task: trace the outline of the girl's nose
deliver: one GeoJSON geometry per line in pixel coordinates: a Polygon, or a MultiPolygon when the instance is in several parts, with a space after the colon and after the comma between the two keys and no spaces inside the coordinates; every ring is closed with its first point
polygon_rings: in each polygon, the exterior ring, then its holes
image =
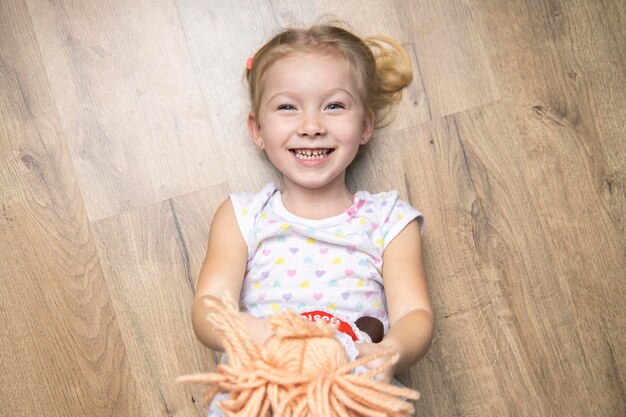
{"type": "Polygon", "coordinates": [[[326,130],[323,124],[316,115],[310,115],[305,117],[304,118],[299,126],[298,133],[299,135],[313,137],[322,136],[326,134],[326,130]]]}

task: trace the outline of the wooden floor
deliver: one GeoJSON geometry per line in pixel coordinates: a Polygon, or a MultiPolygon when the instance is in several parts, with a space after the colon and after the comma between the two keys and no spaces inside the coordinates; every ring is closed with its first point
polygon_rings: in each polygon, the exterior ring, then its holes
{"type": "Polygon", "coordinates": [[[174,385],[175,376],[211,369],[215,357],[195,340],[190,323],[191,302],[213,212],[229,192],[256,189],[277,176],[248,140],[244,124],[247,110],[242,74],[247,59],[279,26],[309,22],[326,12],[346,21],[361,35],[383,33],[398,39],[410,50],[415,76],[391,126],[381,131],[350,172],[350,186],[375,192],[395,188],[426,214],[425,260],[436,317],[436,336],[428,355],[400,379],[424,394],[416,404],[418,416],[626,416],[626,2],[587,0],[252,1],[186,0],[132,1],[9,0],[0,2],[0,416],[206,416],[199,398],[202,388],[174,385]]]}

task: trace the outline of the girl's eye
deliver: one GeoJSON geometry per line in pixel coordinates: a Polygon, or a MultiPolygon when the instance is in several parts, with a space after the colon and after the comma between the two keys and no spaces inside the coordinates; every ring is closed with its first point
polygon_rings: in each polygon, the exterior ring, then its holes
{"type": "Polygon", "coordinates": [[[342,103],[334,102],[336,103],[332,103],[326,106],[326,109],[331,110],[344,109],[345,107],[342,103]]]}
{"type": "Polygon", "coordinates": [[[295,107],[293,105],[287,104],[283,104],[278,106],[278,110],[295,110],[295,107]]]}

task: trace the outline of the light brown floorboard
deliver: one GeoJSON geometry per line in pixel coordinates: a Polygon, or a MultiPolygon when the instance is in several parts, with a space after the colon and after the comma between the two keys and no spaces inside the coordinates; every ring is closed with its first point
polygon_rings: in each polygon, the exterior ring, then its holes
{"type": "Polygon", "coordinates": [[[623,2],[514,0],[283,2],[160,1],[155,3],[27,0],[0,5],[0,352],[0,405],[0,415],[23,415],[204,416],[199,387],[174,386],[176,375],[210,370],[218,358],[199,345],[191,330],[189,310],[213,212],[230,192],[256,189],[279,176],[248,140],[245,125],[248,110],[242,76],[246,59],[281,25],[313,22],[324,12],[348,21],[358,34],[388,33],[407,46],[414,66],[414,82],[399,105],[394,123],[379,132],[348,173],[351,188],[377,192],[395,188],[425,215],[424,256],[437,325],[432,349],[421,362],[400,378],[422,392],[416,416],[617,416],[626,415],[625,308],[626,210],[626,70],[623,2]]]}
{"type": "Polygon", "coordinates": [[[206,250],[206,242],[211,216],[228,191],[224,186],[217,186],[192,194],[155,204],[94,223],[94,230],[106,277],[124,341],[137,378],[142,382],[142,402],[151,407],[150,415],[165,415],[196,416],[204,413],[201,401],[202,389],[173,385],[177,376],[208,371],[215,367],[215,358],[195,340],[191,325],[190,309],[198,275],[206,250]]]}
{"type": "Polygon", "coordinates": [[[417,2],[399,1],[392,3],[401,20],[404,38],[409,38],[417,57],[417,69],[422,79],[430,111],[431,120],[498,99],[500,97],[482,40],[479,33],[473,8],[466,1],[452,0],[430,0],[417,2]]]}
{"type": "Polygon", "coordinates": [[[140,207],[222,182],[226,178],[222,168],[210,162],[219,147],[211,126],[220,122],[207,112],[175,3],[168,0],[147,3],[119,1],[108,2],[66,1],[53,3],[39,0],[27,0],[56,105],[91,221],[95,221],[135,207],[140,207]]]}
{"type": "Polygon", "coordinates": [[[114,415],[143,415],[143,404],[131,400],[138,392],[134,375],[122,340],[88,222],[80,191],[74,173],[29,16],[24,5],[2,3],[0,9],[0,184],[0,416],[67,415],[107,416],[114,415]]]}

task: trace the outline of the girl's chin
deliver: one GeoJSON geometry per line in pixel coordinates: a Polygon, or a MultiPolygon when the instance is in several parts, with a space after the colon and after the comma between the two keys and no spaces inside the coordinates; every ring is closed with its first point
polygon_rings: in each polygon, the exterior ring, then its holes
{"type": "Polygon", "coordinates": [[[329,178],[318,173],[312,173],[312,175],[302,175],[288,176],[283,174],[285,186],[294,186],[309,189],[320,189],[334,186],[339,183],[342,187],[344,186],[345,170],[343,174],[329,178]]]}

